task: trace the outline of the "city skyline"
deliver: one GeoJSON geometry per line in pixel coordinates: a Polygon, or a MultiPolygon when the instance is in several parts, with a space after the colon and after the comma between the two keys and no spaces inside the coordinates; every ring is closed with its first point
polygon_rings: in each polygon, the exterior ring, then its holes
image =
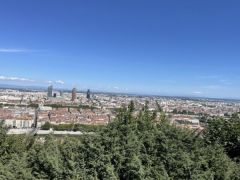
{"type": "Polygon", "coordinates": [[[81,1],[75,1],[71,3],[64,3],[64,1],[42,1],[31,3],[31,1],[24,0],[20,1],[3,2],[0,8],[1,25],[0,34],[0,84],[10,84],[28,86],[42,86],[46,87],[52,84],[58,88],[94,89],[103,91],[178,96],[192,96],[226,98],[240,98],[240,77],[239,66],[240,48],[239,43],[240,39],[239,34],[240,25],[238,21],[240,14],[238,9],[240,2],[218,1],[204,1],[191,3],[191,1],[174,1],[174,3],[154,1],[150,3],[135,1],[128,1],[114,2],[104,1],[92,3],[81,1]]]}

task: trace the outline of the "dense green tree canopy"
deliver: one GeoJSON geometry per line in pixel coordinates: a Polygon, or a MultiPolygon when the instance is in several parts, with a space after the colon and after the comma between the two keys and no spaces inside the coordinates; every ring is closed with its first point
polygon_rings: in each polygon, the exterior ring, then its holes
{"type": "Polygon", "coordinates": [[[231,118],[227,119],[221,118],[215,118],[210,121],[208,121],[207,127],[204,133],[204,139],[210,144],[218,144],[222,146],[225,150],[229,156],[231,158],[238,162],[240,162],[240,120],[238,112],[237,114],[232,115],[231,118]]]}

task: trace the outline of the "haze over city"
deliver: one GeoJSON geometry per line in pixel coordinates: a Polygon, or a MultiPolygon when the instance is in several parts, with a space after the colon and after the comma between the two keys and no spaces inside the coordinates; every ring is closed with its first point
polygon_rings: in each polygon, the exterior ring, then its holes
{"type": "Polygon", "coordinates": [[[147,94],[177,96],[194,96],[224,98],[240,98],[239,47],[239,34],[240,26],[238,22],[240,14],[239,8],[240,2],[236,1],[225,3],[221,1],[201,1],[197,2],[189,1],[137,1],[73,1],[69,3],[55,0],[47,1],[39,1],[33,4],[28,0],[20,1],[1,1],[0,13],[1,24],[0,33],[0,84],[10,84],[26,86],[42,86],[46,87],[51,84],[58,88],[67,88],[90,89],[102,91],[147,94]]]}

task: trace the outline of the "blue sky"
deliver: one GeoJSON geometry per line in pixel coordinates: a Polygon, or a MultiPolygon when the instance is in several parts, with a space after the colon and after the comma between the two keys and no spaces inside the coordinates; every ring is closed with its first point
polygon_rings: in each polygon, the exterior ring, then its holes
{"type": "Polygon", "coordinates": [[[240,98],[240,20],[240,1],[234,0],[203,0],[199,1],[187,0],[172,0],[168,1],[152,0],[123,0],[119,1],[105,0],[94,0],[90,1],[84,0],[43,0],[39,1],[25,0],[0,0],[1,4],[0,9],[0,84],[40,85],[45,86],[52,84],[56,87],[84,89],[88,88],[100,90],[123,92],[133,92],[166,95],[201,96],[207,97],[240,98]]]}

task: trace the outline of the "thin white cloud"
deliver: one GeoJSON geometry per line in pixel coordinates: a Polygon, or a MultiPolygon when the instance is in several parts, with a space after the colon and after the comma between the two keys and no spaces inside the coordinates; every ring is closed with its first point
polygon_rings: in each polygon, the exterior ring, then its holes
{"type": "Polygon", "coordinates": [[[29,82],[36,82],[34,80],[26,78],[18,77],[14,77],[0,76],[0,80],[3,81],[14,81],[29,82]]]}
{"type": "Polygon", "coordinates": [[[65,84],[65,82],[61,80],[58,80],[54,82],[57,84],[63,84],[61,85],[65,84]]]}
{"type": "Polygon", "coordinates": [[[53,81],[51,80],[47,81],[43,81],[35,80],[27,78],[20,77],[10,76],[6,76],[0,75],[0,81],[7,81],[22,82],[36,83],[41,84],[61,84],[61,85],[65,84],[65,82],[61,80],[57,80],[53,81]]]}
{"type": "Polygon", "coordinates": [[[193,92],[193,94],[202,94],[202,92],[200,91],[197,91],[193,92]]]}
{"type": "Polygon", "coordinates": [[[61,80],[57,80],[53,81],[54,80],[47,80],[49,81],[45,81],[45,83],[50,84],[61,84],[61,85],[65,84],[65,82],[61,80]]]}
{"type": "Polygon", "coordinates": [[[0,53],[19,53],[24,52],[28,52],[31,51],[27,49],[13,48],[0,48],[0,53]]]}

